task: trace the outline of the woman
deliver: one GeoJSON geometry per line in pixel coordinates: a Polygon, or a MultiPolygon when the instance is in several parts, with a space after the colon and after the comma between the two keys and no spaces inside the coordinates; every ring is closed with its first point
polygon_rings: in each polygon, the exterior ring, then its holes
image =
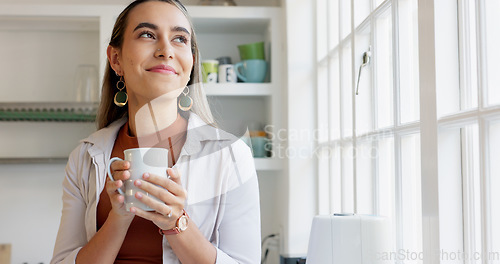
{"type": "Polygon", "coordinates": [[[260,217],[257,179],[250,150],[242,141],[210,125],[213,121],[205,96],[199,84],[200,68],[199,53],[193,28],[184,6],[176,0],[138,0],[130,4],[117,19],[107,52],[108,64],[104,78],[102,99],[97,119],[99,130],[82,141],[70,155],[63,184],[63,210],[52,263],[260,263],[260,217]],[[107,177],[106,168],[111,157],[123,157],[123,149],[151,146],[169,148],[172,155],[167,172],[170,178],[145,173],[142,180],[133,181],[143,192],[137,192],[134,197],[155,210],[150,212],[133,207],[126,211],[123,197],[117,191],[130,176],[128,161],[116,161],[111,164],[113,182],[107,177]],[[149,193],[159,198],[159,203],[142,194],[149,193]],[[185,225],[180,227],[181,218],[185,225]]]}

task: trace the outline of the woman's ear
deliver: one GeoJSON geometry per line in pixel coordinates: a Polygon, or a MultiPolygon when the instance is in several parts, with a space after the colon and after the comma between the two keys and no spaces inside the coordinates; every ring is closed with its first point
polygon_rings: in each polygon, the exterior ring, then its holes
{"type": "Polygon", "coordinates": [[[107,57],[110,64],[110,65],[117,75],[118,74],[119,76],[123,76],[122,69],[120,64],[119,55],[119,51],[117,48],[110,46],[108,46],[107,51],[107,57]]]}

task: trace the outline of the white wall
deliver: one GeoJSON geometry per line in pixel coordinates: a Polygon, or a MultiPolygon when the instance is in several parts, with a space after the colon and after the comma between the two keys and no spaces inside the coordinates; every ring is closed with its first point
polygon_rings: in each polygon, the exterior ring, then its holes
{"type": "Polygon", "coordinates": [[[288,161],[287,171],[288,175],[287,183],[288,191],[286,203],[287,211],[284,215],[285,231],[285,242],[282,255],[293,257],[306,256],[310,229],[313,216],[317,213],[316,190],[316,180],[317,176],[316,159],[314,151],[314,141],[311,136],[316,127],[316,102],[315,92],[316,80],[314,68],[315,58],[315,41],[314,8],[313,1],[293,0],[284,0],[283,5],[286,14],[287,54],[287,88],[286,105],[287,103],[288,161]]]}
{"type": "Polygon", "coordinates": [[[61,185],[64,174],[64,164],[60,163],[50,164],[16,164],[12,165],[0,164],[0,243],[7,243],[12,244],[12,256],[11,263],[49,263],[52,253],[60,218],[62,205],[62,190],[61,185]]]}

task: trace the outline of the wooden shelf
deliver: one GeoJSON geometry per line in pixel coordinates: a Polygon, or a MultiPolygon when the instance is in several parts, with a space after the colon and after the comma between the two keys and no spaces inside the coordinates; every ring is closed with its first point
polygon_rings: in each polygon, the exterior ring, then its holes
{"type": "Polygon", "coordinates": [[[254,158],[256,170],[261,171],[270,171],[281,170],[282,168],[282,161],[278,159],[272,158],[254,158]]]}

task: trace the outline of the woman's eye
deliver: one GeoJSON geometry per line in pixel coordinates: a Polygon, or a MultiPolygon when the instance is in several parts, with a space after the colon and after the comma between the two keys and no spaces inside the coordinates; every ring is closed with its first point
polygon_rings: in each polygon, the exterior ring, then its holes
{"type": "Polygon", "coordinates": [[[174,41],[177,42],[186,44],[188,41],[189,40],[185,37],[183,36],[178,36],[174,38],[174,41]]]}
{"type": "Polygon", "coordinates": [[[138,36],[141,38],[154,38],[154,35],[150,32],[143,32],[138,36]]]}

